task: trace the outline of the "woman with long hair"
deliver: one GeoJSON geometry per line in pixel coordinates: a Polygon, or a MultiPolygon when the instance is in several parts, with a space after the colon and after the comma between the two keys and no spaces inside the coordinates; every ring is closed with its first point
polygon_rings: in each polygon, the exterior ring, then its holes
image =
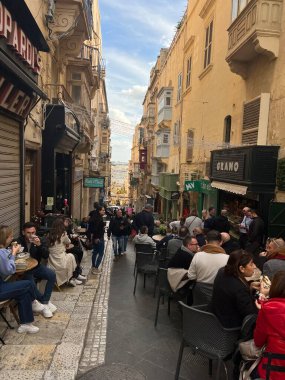
{"type": "Polygon", "coordinates": [[[105,214],[105,208],[99,205],[90,218],[88,231],[88,235],[91,236],[92,246],[92,274],[99,274],[102,272],[99,268],[103,258],[104,252],[104,244],[105,222],[103,221],[103,217],[105,214]]]}
{"type": "Polygon", "coordinates": [[[223,326],[227,328],[241,327],[244,317],[250,314],[257,313],[249,283],[247,282],[246,277],[251,277],[253,274],[256,267],[254,263],[252,255],[241,250],[236,250],[230,254],[226,267],[220,269],[215,279],[213,289],[213,294],[211,306],[212,311],[220,321],[223,326]]]}
{"type": "MultiPolygon", "coordinates": [[[[257,347],[261,347],[265,345],[265,352],[271,352],[277,354],[285,354],[285,275],[285,271],[283,270],[277,272],[273,277],[271,286],[269,292],[269,299],[267,302],[257,303],[257,307],[260,309],[258,316],[254,333],[254,341],[257,347]]],[[[257,371],[258,373],[256,378],[266,379],[266,371],[264,367],[268,361],[264,356],[259,364],[257,371]]],[[[272,371],[270,375],[270,380],[284,380],[284,373],[272,371]]],[[[271,366],[280,366],[284,368],[285,364],[285,359],[271,359],[271,366]]]]}
{"type": "Polygon", "coordinates": [[[21,323],[17,331],[20,333],[37,333],[40,329],[32,324],[34,320],[33,311],[39,311],[41,310],[36,310],[37,306],[44,307],[35,300],[35,295],[32,282],[27,280],[10,282],[5,282],[4,279],[8,276],[14,274],[16,270],[15,259],[16,254],[20,252],[20,245],[16,244],[12,244],[8,250],[7,248],[13,240],[13,231],[11,227],[3,225],[0,228],[0,301],[5,301],[11,299],[15,299],[18,304],[18,308],[20,323],[21,323]],[[33,309],[33,301],[34,303],[34,310],[33,309]]]}
{"type": "Polygon", "coordinates": [[[49,243],[49,254],[48,265],[54,270],[56,274],[57,284],[59,286],[65,283],[68,283],[73,286],[77,285],[82,284],[82,281],[78,280],[74,277],[74,273],[76,269],[77,265],[74,255],[66,252],[66,248],[71,242],[67,235],[65,228],[64,222],[63,218],[58,218],[54,220],[48,239],[49,243]]]}

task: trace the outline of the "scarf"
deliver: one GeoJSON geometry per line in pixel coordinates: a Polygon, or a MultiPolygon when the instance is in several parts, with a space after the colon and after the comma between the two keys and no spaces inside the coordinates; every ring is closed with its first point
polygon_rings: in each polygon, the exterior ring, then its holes
{"type": "Polygon", "coordinates": [[[208,244],[204,245],[201,249],[201,251],[205,251],[204,252],[213,254],[220,253],[226,254],[225,250],[221,247],[214,244],[208,244]]]}

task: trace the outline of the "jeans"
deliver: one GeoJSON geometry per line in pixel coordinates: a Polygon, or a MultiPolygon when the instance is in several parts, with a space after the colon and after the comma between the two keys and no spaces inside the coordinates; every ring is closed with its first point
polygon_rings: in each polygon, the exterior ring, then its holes
{"type": "Polygon", "coordinates": [[[126,252],[127,248],[127,245],[129,236],[128,235],[124,235],[126,236],[123,236],[123,249],[124,247],[123,252],[126,252]]]}
{"type": "Polygon", "coordinates": [[[32,308],[32,302],[35,298],[33,286],[30,281],[25,281],[5,282],[0,280],[0,301],[11,299],[15,299],[18,303],[18,307],[19,317],[21,324],[27,324],[33,322],[34,318],[32,308]]]}
{"type": "Polygon", "coordinates": [[[101,239],[100,238],[98,243],[93,243],[92,258],[92,267],[98,268],[100,266],[104,253],[104,238],[101,239]]]}
{"type": "Polygon", "coordinates": [[[123,251],[124,253],[124,237],[122,236],[113,236],[112,234],[113,251],[115,256],[120,255],[123,251]]]}
{"type": "Polygon", "coordinates": [[[55,283],[56,281],[56,277],[55,272],[51,269],[41,264],[40,263],[37,267],[25,273],[24,277],[23,278],[32,282],[34,286],[36,299],[40,302],[44,304],[48,304],[49,300],[50,300],[52,291],[55,283]],[[35,278],[40,280],[42,279],[47,280],[47,282],[45,288],[44,294],[41,294],[37,288],[37,287],[35,283],[35,278]]]}

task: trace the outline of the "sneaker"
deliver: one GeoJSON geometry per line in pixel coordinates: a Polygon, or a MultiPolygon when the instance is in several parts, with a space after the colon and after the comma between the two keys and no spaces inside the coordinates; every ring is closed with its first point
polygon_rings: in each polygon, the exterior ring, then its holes
{"type": "Polygon", "coordinates": [[[69,285],[73,286],[74,287],[77,285],[74,278],[73,278],[69,281],[69,285]]]}
{"type": "Polygon", "coordinates": [[[57,307],[49,301],[47,305],[51,312],[54,313],[57,309],[57,307]]]}
{"type": "Polygon", "coordinates": [[[115,256],[113,260],[113,261],[117,261],[118,260],[118,256],[115,256]]]}
{"type": "Polygon", "coordinates": [[[97,275],[97,268],[96,267],[92,267],[91,273],[95,275],[96,273],[97,275]]]}
{"type": "Polygon", "coordinates": [[[53,314],[49,308],[48,305],[44,305],[44,308],[41,313],[42,313],[42,314],[45,318],[49,318],[53,317],[53,314]]]}
{"type": "Polygon", "coordinates": [[[77,285],[81,285],[82,283],[83,282],[77,279],[74,279],[74,280],[76,284],[77,285]]]}
{"type": "Polygon", "coordinates": [[[44,305],[39,302],[40,301],[34,300],[32,303],[32,309],[34,313],[39,313],[43,311],[44,307],[44,305]]]}
{"type": "Polygon", "coordinates": [[[34,334],[38,332],[39,330],[39,328],[31,324],[21,324],[18,328],[18,333],[29,333],[34,334]]]}
{"type": "Polygon", "coordinates": [[[77,278],[77,280],[86,281],[87,280],[87,276],[86,276],[79,274],[77,278]]]}

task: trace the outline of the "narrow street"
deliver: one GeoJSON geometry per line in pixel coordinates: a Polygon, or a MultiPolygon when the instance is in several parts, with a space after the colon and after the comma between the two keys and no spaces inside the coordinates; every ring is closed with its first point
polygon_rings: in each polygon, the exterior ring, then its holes
{"type": "MultiPolygon", "coordinates": [[[[79,366],[78,379],[83,380],[99,379],[166,380],[173,380],[182,333],[181,328],[181,315],[175,302],[171,303],[171,314],[169,319],[167,312],[167,302],[160,307],[157,329],[153,326],[157,299],[153,297],[153,279],[147,279],[145,290],[142,279],[139,275],[136,296],[133,296],[134,276],[133,277],[134,259],[133,245],[129,244],[128,253],[117,262],[113,263],[112,258],[111,246],[109,242],[103,267],[103,271],[94,304],[93,309],[86,336],[85,346],[79,366]],[[109,302],[106,301],[109,294],[109,302]]],[[[207,373],[208,365],[207,360],[191,354],[186,348],[181,368],[180,379],[196,380],[201,379],[205,380],[209,378],[207,373]]]]}

